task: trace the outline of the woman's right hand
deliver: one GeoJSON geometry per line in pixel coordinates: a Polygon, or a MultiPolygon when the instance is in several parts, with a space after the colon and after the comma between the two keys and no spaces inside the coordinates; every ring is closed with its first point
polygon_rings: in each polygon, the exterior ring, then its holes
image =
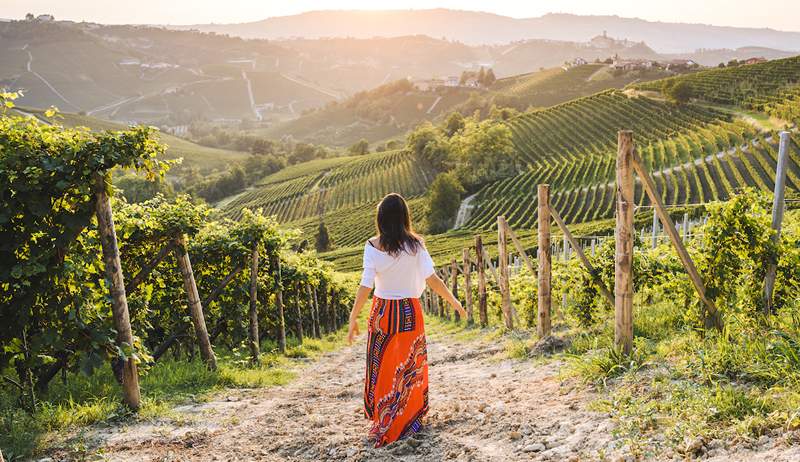
{"type": "Polygon", "coordinates": [[[347,340],[348,338],[348,345],[352,345],[354,340],[360,333],[357,319],[351,319],[349,324],[348,335],[347,340]]]}
{"type": "Polygon", "coordinates": [[[455,298],[453,302],[451,302],[451,306],[457,311],[462,318],[466,319],[467,315],[467,314],[460,301],[456,299],[455,298]]]}

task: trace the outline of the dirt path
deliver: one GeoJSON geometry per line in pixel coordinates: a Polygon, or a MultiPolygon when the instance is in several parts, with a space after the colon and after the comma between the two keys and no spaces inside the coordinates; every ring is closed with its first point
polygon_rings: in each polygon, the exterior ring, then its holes
{"type": "Polygon", "coordinates": [[[281,461],[286,460],[406,460],[410,461],[453,460],[594,460],[601,454],[614,454],[610,420],[604,415],[585,410],[585,404],[591,397],[568,384],[562,385],[557,378],[559,362],[538,366],[532,361],[508,360],[496,345],[479,341],[459,342],[450,337],[433,335],[429,341],[431,411],[426,429],[415,437],[376,451],[365,441],[369,423],[362,417],[362,379],[365,356],[363,343],[325,355],[302,371],[298,380],[286,386],[260,390],[234,390],[206,403],[178,407],[170,419],[124,427],[99,429],[89,438],[108,461],[247,460],[281,461]]]}
{"type": "MultiPolygon", "coordinates": [[[[234,390],[206,403],[178,407],[170,419],[124,427],[97,430],[89,439],[91,447],[97,445],[102,461],[316,461],[320,460],[373,461],[491,461],[587,461],[591,460],[632,461],[619,441],[612,436],[613,423],[607,415],[587,410],[587,405],[597,397],[587,390],[558,380],[559,362],[542,363],[506,359],[496,344],[479,341],[460,342],[450,337],[435,334],[429,340],[431,410],[424,431],[411,438],[380,449],[371,448],[365,439],[369,424],[362,417],[362,377],[365,357],[363,343],[325,355],[302,371],[298,380],[286,386],[259,390],[234,390]]],[[[799,460],[800,448],[788,449],[784,445],[765,442],[737,452],[709,448],[707,456],[715,460],[799,460]]],[[[683,460],[677,454],[666,453],[663,460],[683,460]]]]}

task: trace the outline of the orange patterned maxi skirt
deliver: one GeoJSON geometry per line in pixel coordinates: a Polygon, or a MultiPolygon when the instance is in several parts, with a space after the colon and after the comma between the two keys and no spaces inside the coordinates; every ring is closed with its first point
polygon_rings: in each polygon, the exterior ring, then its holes
{"type": "Polygon", "coordinates": [[[373,422],[370,436],[378,447],[395,441],[420,430],[422,418],[428,411],[428,371],[426,341],[422,311],[419,300],[415,298],[388,300],[374,297],[368,323],[368,336],[364,398],[365,416],[373,422]]]}

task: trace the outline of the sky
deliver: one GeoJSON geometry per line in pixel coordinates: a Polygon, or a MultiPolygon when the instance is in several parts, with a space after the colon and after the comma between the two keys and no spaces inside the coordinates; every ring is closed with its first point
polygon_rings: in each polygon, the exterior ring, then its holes
{"type": "Polygon", "coordinates": [[[769,27],[774,29],[800,31],[800,0],[671,0],[561,0],[557,1],[527,0],[409,0],[405,1],[383,0],[141,0],[0,0],[0,17],[17,19],[29,12],[36,14],[51,13],[58,19],[83,20],[104,23],[171,24],[230,23],[255,21],[269,17],[290,15],[312,10],[349,9],[426,9],[435,7],[466,10],[485,11],[518,18],[540,16],[549,12],[584,14],[607,14],[658,21],[698,23],[726,26],[769,27]]]}

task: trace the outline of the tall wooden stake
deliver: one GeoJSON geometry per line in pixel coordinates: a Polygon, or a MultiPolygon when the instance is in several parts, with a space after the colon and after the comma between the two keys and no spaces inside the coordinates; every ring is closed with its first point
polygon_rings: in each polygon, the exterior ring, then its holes
{"type": "Polygon", "coordinates": [[[653,212],[652,229],[652,241],[651,248],[655,249],[657,247],[658,241],[658,216],[654,208],[653,212]]]}
{"type": "Polygon", "coordinates": [[[616,239],[615,274],[615,344],[627,355],[632,351],[633,332],[632,325],[633,299],[632,268],[633,250],[633,233],[634,184],[632,164],[632,156],[634,151],[633,136],[632,131],[619,131],[618,136],[618,153],[616,163],[616,186],[617,190],[615,235],[616,239]]]}
{"type": "MultiPolygon", "coordinates": [[[[451,279],[452,283],[451,290],[454,296],[458,299],[458,265],[455,257],[453,257],[451,261],[451,279]]],[[[454,310],[454,322],[460,322],[460,316],[459,312],[454,310]]]]}
{"type": "Polygon", "coordinates": [[[300,300],[300,284],[297,280],[294,285],[294,304],[296,309],[297,321],[297,335],[299,343],[302,344],[304,335],[303,320],[301,305],[300,300]]]}
{"type": "Polygon", "coordinates": [[[175,250],[177,262],[183,278],[184,286],[187,296],[190,314],[196,334],[201,356],[209,369],[216,370],[216,359],[210,341],[203,313],[202,306],[192,268],[184,235],[175,239],[175,250]]]}
{"type": "Polygon", "coordinates": [[[537,280],[538,284],[537,335],[542,338],[551,334],[551,254],[550,231],[549,192],[549,185],[541,184],[537,187],[538,204],[537,208],[538,220],[538,263],[537,280]]]}
{"type": "Polygon", "coordinates": [[[310,309],[311,309],[312,325],[312,335],[316,338],[321,338],[320,326],[319,321],[319,310],[316,291],[316,287],[312,288],[311,284],[307,282],[306,286],[310,309]]]}
{"type": "MultiPolygon", "coordinates": [[[[776,170],[773,204],[772,209],[772,228],[775,232],[772,237],[773,243],[778,244],[780,240],[785,204],[784,200],[785,194],[786,171],[788,166],[789,150],[789,132],[784,131],[780,133],[780,139],[778,159],[776,170]]],[[[767,268],[764,293],[764,314],[769,315],[773,310],[773,294],[777,270],[777,262],[770,262],[767,268]]]]}
{"type": "Polygon", "coordinates": [[[274,284],[274,291],[275,295],[278,321],[278,347],[280,352],[283,353],[286,351],[286,331],[284,311],[283,300],[282,273],[279,255],[274,253],[270,255],[270,268],[273,274],[274,284]]]}
{"type": "Polygon", "coordinates": [[[259,258],[258,247],[256,243],[253,248],[251,255],[250,280],[250,296],[248,340],[253,364],[258,364],[260,353],[257,302],[258,270],[259,258]]]}
{"type": "MultiPolygon", "coordinates": [[[[98,173],[94,177],[95,208],[106,276],[109,283],[109,289],[111,298],[113,322],[116,332],[116,343],[120,346],[133,346],[133,337],[119,252],[110,202],[106,187],[106,176],[98,173]]],[[[134,359],[129,357],[123,363],[122,386],[124,403],[131,409],[135,411],[140,408],[140,393],[137,366],[134,359]]]]}
{"type": "Polygon", "coordinates": [[[657,192],[653,180],[644,168],[641,160],[636,152],[632,150],[631,158],[633,167],[640,178],[643,186],[650,200],[653,204],[661,222],[677,253],[706,310],[705,323],[706,327],[722,328],[722,320],[714,302],[706,296],[704,284],[672,220],[666,210],[657,192]]]}
{"type": "Polygon", "coordinates": [[[498,228],[498,248],[499,254],[498,259],[500,274],[499,283],[501,294],[501,307],[505,323],[505,327],[509,330],[513,330],[513,321],[511,311],[511,304],[509,280],[508,267],[508,256],[506,232],[506,228],[504,225],[505,220],[503,216],[498,216],[497,222],[498,228]]]}
{"type": "Polygon", "coordinates": [[[462,252],[462,256],[464,280],[465,308],[467,315],[467,325],[470,326],[474,324],[471,276],[471,271],[470,252],[469,248],[464,248],[462,252]]]}
{"type": "Polygon", "coordinates": [[[484,255],[485,250],[483,246],[481,235],[476,235],[475,238],[476,260],[476,265],[478,273],[478,306],[480,326],[484,329],[488,324],[487,301],[485,266],[484,255]]]}

